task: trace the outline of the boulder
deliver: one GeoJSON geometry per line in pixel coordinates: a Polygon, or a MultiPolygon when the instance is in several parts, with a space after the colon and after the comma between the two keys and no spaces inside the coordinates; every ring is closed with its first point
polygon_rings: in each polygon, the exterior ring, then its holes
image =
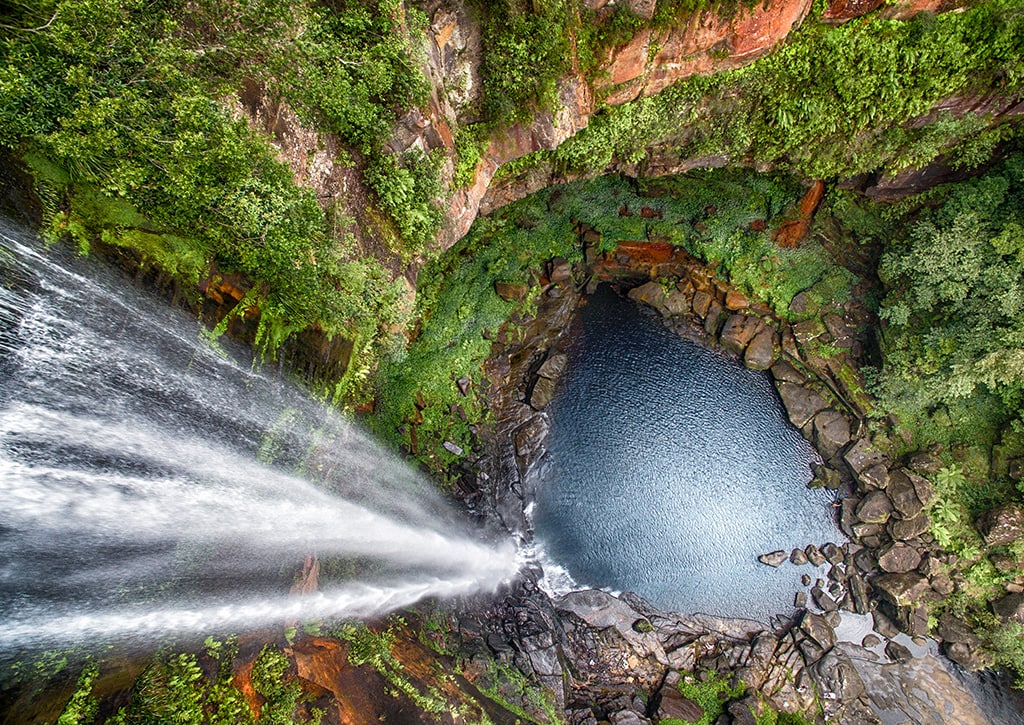
{"type": "Polygon", "coordinates": [[[541,377],[554,380],[559,378],[563,375],[568,363],[568,356],[562,353],[549,353],[547,358],[538,370],[537,375],[541,377]]]}
{"type": "Polygon", "coordinates": [[[664,303],[665,309],[670,316],[681,316],[689,313],[691,309],[689,299],[685,293],[677,289],[672,289],[666,296],[664,303]]]}
{"type": "Polygon", "coordinates": [[[550,403],[554,396],[555,390],[555,381],[547,377],[537,377],[533,384],[530,394],[529,401],[530,406],[536,410],[542,410],[550,403]]]}
{"type": "Polygon", "coordinates": [[[808,558],[803,550],[795,548],[791,551],[789,559],[792,564],[797,565],[803,565],[808,562],[808,558]]]}
{"type": "Polygon", "coordinates": [[[880,524],[885,524],[888,520],[893,510],[892,503],[884,491],[876,490],[867,494],[858,505],[856,510],[856,514],[860,521],[867,523],[880,524]]]}
{"type": "Polygon", "coordinates": [[[804,551],[808,559],[813,566],[820,566],[824,564],[826,560],[823,554],[815,545],[811,544],[806,547],[804,551]]]}
{"type": "Polygon", "coordinates": [[[976,670],[992,665],[991,661],[984,654],[979,645],[973,645],[966,643],[956,642],[954,643],[945,643],[942,648],[943,653],[952,661],[969,670],[976,670]]]}
{"type": "Polygon", "coordinates": [[[721,305],[717,300],[713,300],[709,306],[707,314],[704,320],[704,328],[706,333],[712,336],[716,336],[724,313],[721,305]]]}
{"type": "Polygon", "coordinates": [[[1014,502],[988,511],[979,518],[978,526],[988,546],[997,546],[1009,544],[1024,538],[1024,507],[1014,502]]]}
{"type": "Polygon", "coordinates": [[[888,639],[897,636],[899,630],[893,621],[886,615],[876,610],[872,612],[873,630],[883,637],[888,639]]]}
{"type": "Polygon", "coordinates": [[[842,702],[849,702],[865,694],[865,686],[849,656],[835,648],[813,666],[812,673],[822,695],[829,700],[834,700],[842,702]]]}
{"type": "Polygon", "coordinates": [[[907,647],[895,641],[889,641],[885,647],[885,653],[889,658],[895,662],[902,664],[909,662],[913,659],[913,655],[907,647]]]}
{"type": "Polygon", "coordinates": [[[872,466],[885,462],[885,456],[871,445],[866,439],[860,439],[844,453],[843,458],[855,474],[859,474],[872,466]]]}
{"type": "Polygon", "coordinates": [[[805,383],[807,379],[805,375],[799,371],[788,361],[783,360],[774,364],[770,369],[773,376],[776,381],[794,383],[798,385],[805,383]]]}
{"type": "Polygon", "coordinates": [[[792,326],[792,330],[797,342],[803,345],[826,334],[826,329],[822,322],[816,319],[812,319],[797,323],[792,326]]]}
{"type": "Polygon", "coordinates": [[[628,296],[631,300],[645,304],[657,310],[663,315],[667,313],[665,305],[666,297],[666,293],[663,287],[658,283],[654,281],[650,281],[630,290],[628,296]]]}
{"type": "Polygon", "coordinates": [[[1000,618],[1024,624],[1024,593],[1012,593],[992,602],[992,609],[1000,618]]]}
{"type": "Polygon", "coordinates": [[[881,643],[881,639],[876,635],[872,633],[868,633],[863,639],[861,643],[861,646],[867,649],[870,649],[879,646],[881,643]]]}
{"type": "Polygon", "coordinates": [[[794,607],[798,609],[802,609],[806,608],[808,599],[806,593],[802,591],[797,591],[794,596],[794,607]]]}
{"type": "Polygon", "coordinates": [[[763,564],[774,567],[778,567],[787,560],[788,556],[785,551],[778,550],[773,552],[762,554],[757,557],[758,561],[763,564]]]}
{"type": "Polygon", "coordinates": [[[870,610],[870,602],[868,598],[868,594],[866,582],[862,576],[858,574],[854,574],[849,577],[848,586],[854,611],[858,614],[867,614],[870,610]]]}
{"type": "Polygon", "coordinates": [[[927,478],[907,470],[903,470],[904,475],[911,481],[920,502],[926,507],[934,500],[935,496],[934,489],[931,483],[927,478]]]}
{"type": "Polygon", "coordinates": [[[892,573],[906,573],[916,570],[921,561],[921,554],[912,547],[900,543],[889,545],[881,550],[878,560],[879,567],[885,572],[892,573]]]}
{"type": "Polygon", "coordinates": [[[549,265],[550,266],[549,279],[552,284],[564,285],[571,282],[572,278],[572,271],[571,266],[568,261],[563,258],[557,257],[550,260],[549,265]]]}
{"type": "Polygon", "coordinates": [[[908,572],[906,573],[890,573],[884,574],[873,581],[873,587],[883,599],[899,607],[916,605],[931,588],[927,578],[916,572],[908,572]]]}
{"type": "Polygon", "coordinates": [[[726,292],[725,301],[726,308],[733,311],[748,308],[750,305],[750,301],[741,293],[734,289],[730,289],[726,292]]]}
{"type": "Polygon", "coordinates": [[[694,293],[692,304],[692,308],[695,314],[699,316],[702,319],[706,318],[710,306],[713,299],[707,291],[699,290],[694,293]]]}
{"type": "Polygon", "coordinates": [[[893,519],[889,521],[888,528],[889,534],[894,540],[901,541],[907,541],[917,537],[929,530],[930,524],[929,518],[926,515],[922,514],[910,519],[893,519]]]}
{"type": "Polygon", "coordinates": [[[805,612],[799,626],[800,631],[824,650],[829,650],[835,645],[836,637],[834,630],[828,623],[824,616],[810,612],[805,612]]]}
{"type": "Polygon", "coordinates": [[[744,357],[744,363],[748,368],[756,370],[766,370],[770,368],[777,357],[777,353],[773,331],[768,328],[763,328],[755,334],[747,348],[744,357]]]}
{"type": "Polygon", "coordinates": [[[850,428],[849,421],[837,411],[828,409],[818,413],[814,418],[814,440],[815,446],[824,459],[830,459],[850,442],[850,428]]]}
{"type": "Polygon", "coordinates": [[[896,469],[891,472],[887,493],[899,518],[907,520],[919,516],[923,511],[923,504],[919,499],[915,488],[909,477],[902,470],[896,469]]]}
{"type": "Polygon", "coordinates": [[[856,474],[858,482],[862,485],[864,490],[881,490],[887,488],[889,481],[889,470],[884,464],[880,463],[871,466],[856,474]]]}
{"type": "Polygon", "coordinates": [[[703,707],[697,703],[683,696],[676,687],[663,687],[660,692],[661,698],[657,713],[659,720],[676,719],[686,722],[699,722],[705,713],[703,707]]]}
{"type": "Polygon", "coordinates": [[[791,383],[783,382],[778,384],[779,393],[790,420],[795,427],[801,428],[819,412],[827,406],[826,401],[816,391],[791,383]]]}
{"type": "Polygon", "coordinates": [[[759,318],[750,315],[732,314],[726,321],[721,333],[719,341],[722,347],[741,355],[757,331],[759,324],[759,318]]]}
{"type": "Polygon", "coordinates": [[[525,299],[529,290],[528,286],[524,284],[518,284],[501,281],[494,281],[494,288],[497,295],[501,298],[507,301],[521,301],[525,299]]]}
{"type": "Polygon", "coordinates": [[[837,545],[831,542],[827,542],[820,550],[830,564],[835,565],[841,564],[843,561],[843,552],[837,545]]]}

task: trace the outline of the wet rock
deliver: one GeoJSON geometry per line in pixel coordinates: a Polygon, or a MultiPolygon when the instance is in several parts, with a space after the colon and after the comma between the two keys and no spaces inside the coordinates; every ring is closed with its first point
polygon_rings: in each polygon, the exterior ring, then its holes
{"type": "Polygon", "coordinates": [[[979,645],[973,645],[966,643],[957,642],[943,644],[942,651],[949,659],[967,669],[976,670],[984,667],[991,666],[991,662],[981,649],[979,645]]]}
{"type": "Polygon", "coordinates": [[[895,510],[901,519],[912,519],[920,515],[923,511],[923,504],[919,499],[914,485],[906,474],[897,469],[891,473],[887,494],[892,502],[895,510]]]}
{"type": "Polygon", "coordinates": [[[760,563],[777,568],[784,562],[786,561],[788,557],[785,551],[780,550],[759,555],[757,558],[760,563]]]}
{"type": "Polygon", "coordinates": [[[879,567],[885,572],[894,573],[906,573],[916,570],[921,561],[921,554],[913,548],[901,543],[887,546],[880,552],[878,560],[879,567]]]}
{"type": "Polygon", "coordinates": [[[852,602],[853,610],[858,614],[867,614],[870,610],[870,602],[868,596],[867,585],[863,577],[858,574],[853,574],[848,581],[848,586],[852,602]]]}
{"type": "Polygon", "coordinates": [[[849,421],[841,414],[834,410],[829,409],[819,412],[814,418],[814,438],[815,446],[824,459],[830,459],[850,442],[850,428],[849,421]]]}
{"type": "Polygon", "coordinates": [[[779,393],[790,420],[795,427],[802,428],[820,411],[826,407],[826,402],[816,391],[791,383],[783,382],[778,384],[779,393]]]}
{"type": "Polygon", "coordinates": [[[816,604],[824,613],[828,613],[837,611],[838,605],[834,599],[829,594],[819,587],[815,587],[811,589],[811,594],[816,604]]]}
{"type": "Polygon", "coordinates": [[[632,710],[624,710],[610,714],[608,719],[611,725],[650,725],[650,720],[641,716],[632,710]]]}
{"type": "Polygon", "coordinates": [[[835,565],[842,563],[843,559],[843,553],[837,545],[831,542],[827,542],[821,549],[822,553],[830,564],[835,565]]]}
{"type": "Polygon", "coordinates": [[[812,675],[819,686],[825,698],[845,702],[854,700],[865,693],[865,686],[849,656],[841,650],[833,649],[812,667],[812,675]]]}
{"type": "Polygon", "coordinates": [[[744,362],[747,367],[754,370],[766,370],[770,368],[777,357],[777,353],[773,330],[763,327],[753,338],[747,347],[744,357],[744,362]]]}
{"type": "Polygon", "coordinates": [[[681,316],[689,313],[691,308],[688,296],[680,290],[671,290],[666,296],[664,303],[665,311],[671,316],[681,316]]]}
{"type": "Polygon", "coordinates": [[[526,284],[518,284],[501,281],[494,281],[494,287],[495,291],[498,296],[507,301],[521,301],[526,299],[529,290],[526,284]]]}
{"type": "Polygon", "coordinates": [[[807,574],[803,574],[800,580],[803,586],[809,586],[812,580],[811,576],[807,574]]]}
{"type": "Polygon", "coordinates": [[[858,505],[856,509],[856,514],[859,520],[866,523],[884,524],[888,521],[893,509],[892,503],[884,491],[876,490],[867,494],[858,505]]]}
{"type": "Polygon", "coordinates": [[[537,375],[541,377],[556,380],[561,377],[564,373],[568,363],[568,356],[562,353],[549,353],[547,358],[538,370],[537,375]]]}
{"type": "Polygon", "coordinates": [[[742,354],[757,331],[759,324],[759,319],[751,315],[733,314],[726,321],[721,333],[719,341],[723,347],[738,354],[742,354]]]}
{"type": "Polygon", "coordinates": [[[879,637],[872,633],[870,633],[864,637],[861,643],[861,646],[867,649],[871,649],[880,645],[882,640],[879,637]]]}
{"type": "Polygon", "coordinates": [[[469,377],[464,376],[455,381],[460,395],[464,397],[468,396],[471,381],[469,377]]]}
{"type": "Polygon", "coordinates": [[[812,468],[814,473],[814,479],[807,485],[811,488],[824,488],[830,490],[837,490],[841,485],[841,478],[838,471],[827,466],[818,464],[819,465],[812,464],[812,468]]]}
{"type": "Polygon", "coordinates": [[[874,631],[884,638],[891,639],[899,634],[899,629],[889,616],[880,611],[876,610],[872,612],[873,627],[874,631]]]}
{"type": "Polygon", "coordinates": [[[988,511],[979,518],[978,526],[988,546],[997,546],[1009,544],[1024,538],[1024,508],[1018,504],[1012,503],[988,511]]]}
{"type": "Polygon", "coordinates": [[[657,713],[659,720],[676,719],[691,723],[699,721],[705,714],[703,707],[697,703],[683,696],[675,686],[661,688],[660,692],[661,698],[657,713]]]}
{"type": "Polygon", "coordinates": [[[807,563],[808,559],[805,552],[799,548],[795,548],[791,551],[789,559],[792,564],[797,565],[803,565],[807,563]]]}
{"type": "Polygon", "coordinates": [[[834,630],[828,623],[824,616],[810,612],[805,612],[799,626],[800,631],[824,650],[829,650],[835,645],[836,639],[834,630]]]}
{"type": "Polygon", "coordinates": [[[790,362],[782,360],[776,363],[770,369],[773,376],[776,381],[785,382],[790,382],[801,386],[807,380],[806,376],[795,368],[790,362]]]}
{"type": "Polygon", "coordinates": [[[886,489],[889,483],[889,469],[883,464],[875,464],[858,473],[856,477],[859,483],[863,486],[864,490],[879,490],[886,489]]]}
{"type": "Polygon", "coordinates": [[[913,659],[913,655],[907,647],[895,641],[889,641],[886,645],[885,650],[885,654],[893,661],[901,664],[905,664],[913,659]]]}
{"type": "Polygon", "coordinates": [[[919,536],[929,530],[930,526],[930,521],[926,515],[922,514],[908,520],[900,520],[894,519],[889,522],[888,527],[889,534],[894,540],[901,541],[909,541],[919,536]]]}
{"type": "Polygon", "coordinates": [[[667,309],[665,305],[666,297],[665,289],[658,282],[650,281],[630,290],[628,296],[632,301],[643,303],[657,310],[663,315],[667,314],[667,309]]]}
{"type": "Polygon", "coordinates": [[[994,613],[1004,620],[1008,620],[1024,624],[1024,594],[1020,593],[1012,593],[992,602],[992,609],[994,613]]]}
{"type": "Polygon", "coordinates": [[[709,335],[714,336],[718,335],[718,330],[721,323],[721,319],[724,315],[722,307],[717,300],[713,300],[709,306],[708,312],[705,318],[704,325],[705,332],[709,335]]]}
{"type": "Polygon", "coordinates": [[[531,389],[529,400],[530,406],[536,410],[542,410],[550,403],[554,396],[555,392],[556,384],[553,379],[546,377],[537,377],[531,389]]]}
{"type": "Polygon", "coordinates": [[[806,547],[804,551],[810,563],[814,566],[820,566],[824,564],[826,560],[824,556],[817,546],[811,544],[806,547]]]}
{"type": "Polygon", "coordinates": [[[906,573],[891,573],[882,575],[873,581],[873,588],[887,601],[897,606],[908,606],[916,604],[926,592],[930,591],[930,585],[927,578],[915,572],[906,573]]]}
{"type": "Polygon", "coordinates": [[[713,298],[705,290],[699,290],[694,293],[692,304],[693,312],[703,319],[706,318],[713,298]]]}
{"type": "Polygon", "coordinates": [[[519,471],[522,476],[539,458],[543,452],[543,445],[550,427],[545,415],[536,415],[530,419],[516,430],[513,437],[519,471]]]}
{"type": "Polygon", "coordinates": [[[872,446],[866,439],[860,439],[844,453],[843,458],[855,474],[859,474],[872,466],[885,462],[885,458],[883,454],[872,446]]]}
{"type": "Polygon", "coordinates": [[[877,566],[877,558],[871,549],[865,547],[858,550],[854,556],[854,564],[858,571],[865,574],[873,571],[877,566]]]}
{"type": "Polygon", "coordinates": [[[808,600],[806,592],[801,591],[797,591],[794,596],[794,607],[798,609],[806,608],[808,600]]]}

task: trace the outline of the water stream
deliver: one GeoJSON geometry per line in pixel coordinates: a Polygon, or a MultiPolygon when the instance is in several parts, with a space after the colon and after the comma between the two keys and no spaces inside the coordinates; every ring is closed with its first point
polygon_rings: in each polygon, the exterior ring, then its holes
{"type": "Polygon", "coordinates": [[[538,495],[535,522],[538,537],[549,558],[567,570],[575,584],[631,590],[666,609],[768,620],[771,615],[791,613],[800,575],[814,570],[787,564],[776,570],[756,562],[757,554],[843,539],[833,522],[832,493],[806,488],[817,453],[788,422],[767,373],[754,372],[701,345],[681,337],[603,287],[587,302],[574,328],[567,376],[551,406],[550,462],[538,495]]]}
{"type": "Polygon", "coordinates": [[[57,249],[44,252],[32,238],[0,222],[0,498],[0,658],[17,649],[116,639],[137,639],[342,615],[368,615],[413,603],[422,598],[455,596],[493,587],[513,576],[518,564],[513,546],[484,544],[441,499],[431,485],[349,423],[283,380],[257,369],[239,348],[205,341],[195,320],[134,288],[103,264],[57,249]],[[324,566],[319,593],[288,597],[289,585],[308,554],[317,554],[324,566]]]}

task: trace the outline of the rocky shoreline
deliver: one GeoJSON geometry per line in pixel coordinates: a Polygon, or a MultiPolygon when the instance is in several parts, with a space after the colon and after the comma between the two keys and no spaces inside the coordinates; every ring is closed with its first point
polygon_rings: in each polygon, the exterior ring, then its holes
{"type": "MultiPolygon", "coordinates": [[[[540,571],[525,572],[523,581],[498,604],[482,613],[462,615],[464,641],[530,675],[549,692],[572,723],[648,723],[674,718],[698,720],[700,706],[679,694],[680,677],[704,680],[725,675],[748,694],[729,702],[720,723],[751,723],[766,710],[796,714],[810,721],[883,722],[882,711],[901,711],[914,722],[943,722],[954,711],[961,722],[988,722],[933,652],[906,646],[928,634],[926,603],[952,593],[957,583],[945,574],[948,555],[935,551],[925,510],[934,495],[925,474],[935,473],[938,460],[924,452],[904,461],[892,461],[884,434],[871,434],[865,420],[871,401],[864,393],[855,364],[869,342],[856,336],[858,309],[790,324],[716,278],[713,271],[678,248],[653,242],[622,243],[613,251],[601,252],[599,232],[582,223],[577,229],[586,259],[574,267],[562,259],[551,259],[535,280],[540,289],[534,317],[514,320],[495,333],[485,375],[491,382],[491,409],[497,422],[479,431],[486,452],[472,472],[479,507],[524,540],[532,537],[528,511],[542,476],[549,420],[545,411],[567,360],[559,345],[585,295],[605,281],[658,314],[677,333],[723,350],[750,368],[769,371],[791,423],[816,447],[822,459],[811,484],[836,490],[838,525],[850,541],[762,555],[765,565],[828,565],[827,581],[804,575],[811,592],[795,592],[796,617],[767,623],[661,612],[637,596],[585,590],[552,599],[537,586],[540,571]],[[844,616],[871,622],[871,631],[856,642],[838,640],[844,616]],[[927,669],[928,692],[912,684],[927,669]],[[815,354],[824,344],[837,353],[828,358],[815,354]]],[[[944,614],[937,630],[942,653],[967,668],[984,666],[978,639],[963,622],[944,614]]],[[[524,295],[525,290],[499,289],[498,294],[524,295]]]]}

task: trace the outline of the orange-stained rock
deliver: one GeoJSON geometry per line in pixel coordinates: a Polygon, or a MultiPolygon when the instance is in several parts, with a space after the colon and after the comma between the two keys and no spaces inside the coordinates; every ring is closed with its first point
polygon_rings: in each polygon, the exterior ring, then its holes
{"type": "Polygon", "coordinates": [[[614,105],[657,93],[680,79],[696,74],[705,74],[738,67],[762,55],[777,45],[803,20],[811,5],[811,0],[768,0],[751,8],[741,8],[733,17],[721,16],[711,11],[696,13],[685,26],[663,30],[644,29],[637,33],[629,43],[613,50],[605,67],[607,78],[598,88],[606,93],[605,102],[614,105]]]}
{"type": "Polygon", "coordinates": [[[779,247],[788,248],[795,248],[807,237],[811,221],[824,193],[824,182],[818,179],[800,200],[797,211],[797,216],[780,224],[773,235],[773,240],[779,247]]]}
{"type": "Polygon", "coordinates": [[[884,0],[832,0],[822,17],[823,20],[833,23],[839,23],[872,12],[881,6],[884,0]]]}

